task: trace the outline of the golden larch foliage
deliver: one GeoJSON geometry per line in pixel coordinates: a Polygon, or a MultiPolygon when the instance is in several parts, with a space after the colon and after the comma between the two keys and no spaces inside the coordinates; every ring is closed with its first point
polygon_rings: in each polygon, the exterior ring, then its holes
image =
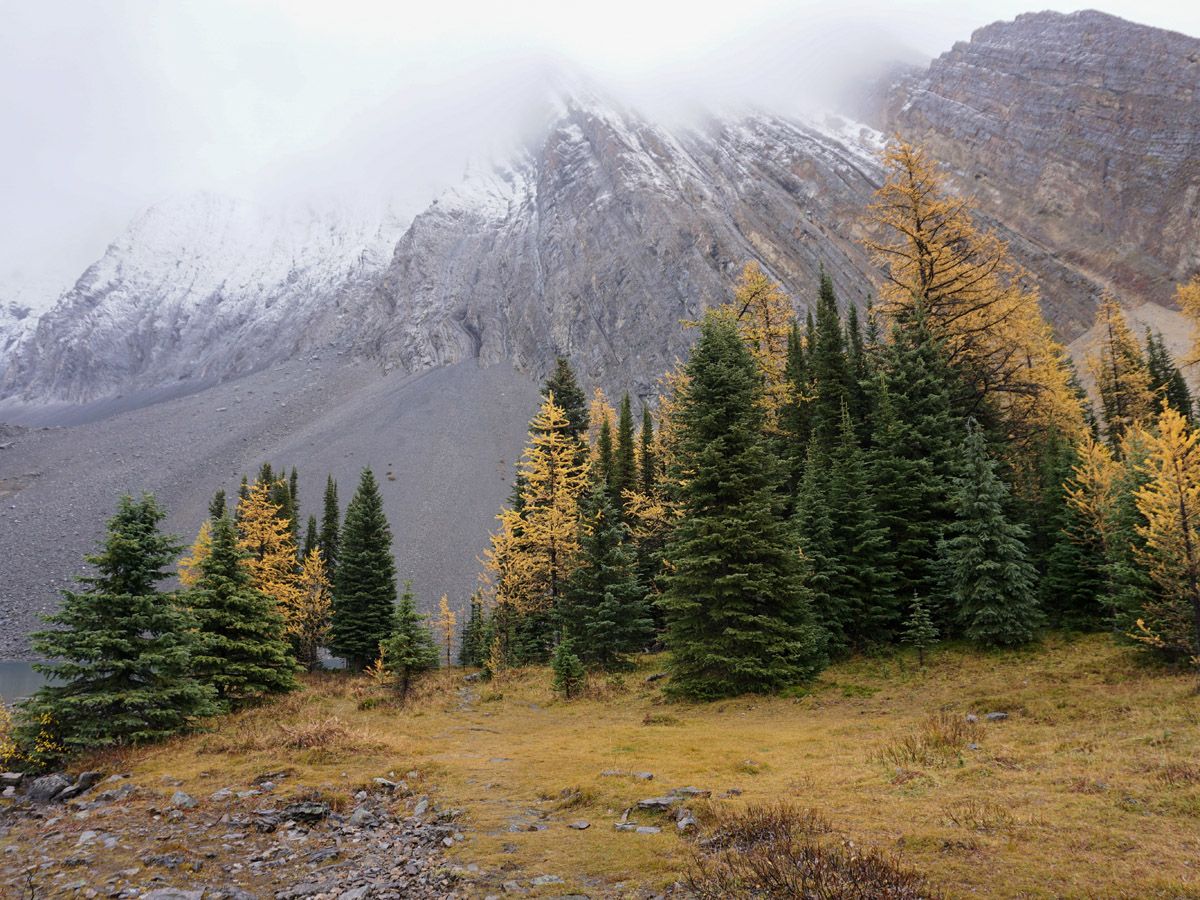
{"type": "Polygon", "coordinates": [[[450,667],[453,642],[456,631],[457,617],[455,611],[450,608],[448,596],[444,593],[439,600],[439,611],[436,624],[445,652],[445,666],[450,667]]]}
{"type": "Polygon", "coordinates": [[[1154,431],[1148,433],[1148,452],[1141,469],[1150,480],[1134,494],[1138,510],[1146,520],[1137,530],[1146,543],[1138,552],[1139,558],[1161,593],[1145,604],[1134,638],[1171,654],[1190,658],[1194,665],[1200,665],[1200,437],[1181,414],[1164,403],[1154,431]]]}
{"type": "Polygon", "coordinates": [[[1149,369],[1140,347],[1119,304],[1110,296],[1106,295],[1097,311],[1096,333],[1086,361],[1095,380],[1102,407],[1106,434],[1111,444],[1116,446],[1129,428],[1149,422],[1155,415],[1155,404],[1149,369]]]}
{"type": "Polygon", "coordinates": [[[287,621],[287,632],[297,644],[299,662],[311,670],[317,662],[317,652],[329,633],[332,606],[331,587],[328,572],[321,549],[314,546],[304,559],[298,578],[298,592],[297,601],[287,621]]]}
{"type": "Polygon", "coordinates": [[[603,425],[607,423],[612,433],[616,434],[617,420],[615,409],[608,400],[602,388],[598,386],[594,388],[592,400],[589,405],[589,422],[587,438],[593,457],[594,465],[599,435],[603,425]]]}
{"type": "Polygon", "coordinates": [[[1027,273],[1010,259],[1006,245],[992,233],[979,230],[973,222],[971,201],[951,194],[943,177],[924,150],[898,140],[890,144],[884,155],[886,178],[870,208],[870,218],[878,238],[865,242],[885,274],[880,293],[882,314],[891,321],[902,321],[920,304],[935,336],[943,342],[952,365],[960,372],[977,401],[987,400],[1002,415],[1018,469],[1021,452],[1029,440],[1050,427],[1074,439],[1081,439],[1086,428],[1081,404],[1071,385],[1065,350],[1052,336],[1027,273]]]}
{"type": "Polygon", "coordinates": [[[289,521],[283,514],[282,507],[270,499],[271,484],[257,482],[249,488],[247,496],[238,501],[238,517],[239,547],[245,555],[243,562],[250,574],[253,586],[276,601],[290,633],[293,628],[293,622],[300,614],[301,592],[297,576],[297,550],[289,521]]]}
{"type": "Polygon", "coordinates": [[[1176,299],[1181,311],[1192,321],[1193,331],[1193,345],[1190,358],[1186,360],[1185,365],[1193,365],[1200,361],[1200,273],[1189,281],[1178,286],[1176,292],[1176,299]]]}
{"type": "Polygon", "coordinates": [[[198,531],[197,535],[188,552],[178,563],[178,577],[182,586],[189,589],[195,586],[201,578],[203,565],[210,555],[212,542],[211,535],[211,523],[209,519],[205,519],[198,531]]]}
{"type": "Polygon", "coordinates": [[[522,488],[521,510],[503,509],[499,515],[500,525],[485,556],[485,584],[497,604],[510,604],[524,612],[554,607],[564,583],[575,566],[579,548],[579,502],[588,484],[590,460],[580,458],[578,442],[565,433],[566,417],[551,393],[547,395],[530,425],[529,442],[518,467],[522,488]]]}
{"type": "Polygon", "coordinates": [[[1078,461],[1073,468],[1072,477],[1064,484],[1067,500],[1081,515],[1083,519],[1097,535],[1105,547],[1111,546],[1113,520],[1120,500],[1120,466],[1109,447],[1087,435],[1077,448],[1078,461]]]}
{"type": "Polygon", "coordinates": [[[786,375],[788,336],[796,317],[793,305],[778,283],[769,278],[756,261],[746,263],[736,284],[733,300],[718,309],[718,314],[732,318],[736,323],[740,334],[758,365],[763,384],[761,401],[766,417],[765,427],[769,430],[777,429],[779,409],[788,401],[790,387],[786,375]]]}

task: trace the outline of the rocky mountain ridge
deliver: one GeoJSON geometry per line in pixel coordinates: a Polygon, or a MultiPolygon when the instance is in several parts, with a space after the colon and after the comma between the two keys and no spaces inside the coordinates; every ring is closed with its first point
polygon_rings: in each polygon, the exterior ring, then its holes
{"type": "MultiPolygon", "coordinates": [[[[881,133],[836,116],[811,124],[761,112],[670,130],[585,90],[560,99],[541,136],[501,165],[478,169],[410,222],[355,220],[327,210],[288,219],[211,196],[149,210],[32,329],[26,321],[0,367],[0,396],[35,404],[51,400],[81,402],[133,390],[227,379],[324,347],[414,373],[472,357],[540,374],[557,353],[571,356],[588,382],[628,386],[645,395],[690,339],[678,323],[723,298],[745,259],[758,259],[804,307],[823,265],[847,302],[863,303],[873,288],[874,268],[861,246],[862,214],[880,178],[881,133]]],[[[1067,340],[1087,329],[1098,294],[1110,288],[1132,302],[1168,303],[1174,283],[1199,267],[1200,132],[1200,41],[1090,12],[1032,14],[982,28],[917,74],[902,74],[891,87],[874,124],[930,146],[1040,281],[1047,313],[1067,340]]]]}

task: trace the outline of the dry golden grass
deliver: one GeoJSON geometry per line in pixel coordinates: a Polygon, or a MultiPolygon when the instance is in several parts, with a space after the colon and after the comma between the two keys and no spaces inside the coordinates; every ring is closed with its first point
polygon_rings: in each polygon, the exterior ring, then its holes
{"type": "Polygon", "coordinates": [[[934,653],[923,671],[908,654],[848,661],[828,669],[816,684],[790,698],[745,698],[705,705],[665,703],[659,682],[644,681],[663,661],[651,657],[620,679],[597,679],[581,699],[567,703],[553,696],[547,670],[512,671],[490,684],[465,684],[460,671],[441,672],[423,681],[403,707],[366,679],[313,675],[301,694],[218,721],[214,731],[129,755],[123,762],[145,785],[171,774],[198,792],[288,768],[287,788],[339,795],[379,774],[421,772],[416,788],[444,806],[464,808],[469,839],[453,852],[489,871],[562,875],[568,883],[553,892],[618,893],[615,884],[655,886],[672,882],[688,865],[693,846],[663,817],[634,811],[633,819],[664,826],[661,834],[617,833],[612,825],[635,801],[687,784],[713,790],[713,799],[696,810],[703,823],[718,821],[722,812],[787,802],[830,828],[829,838],[898,857],[951,897],[1200,897],[1200,704],[1193,677],[1146,668],[1133,651],[1094,635],[1075,639],[1052,637],[1038,650],[985,654],[949,649],[934,653]],[[655,773],[653,782],[601,775],[605,770],[655,773]],[[993,709],[1010,713],[1006,722],[982,721],[993,709]],[[580,818],[593,823],[585,832],[566,827],[580,818]],[[965,723],[968,711],[981,715],[978,725],[965,723]]]}

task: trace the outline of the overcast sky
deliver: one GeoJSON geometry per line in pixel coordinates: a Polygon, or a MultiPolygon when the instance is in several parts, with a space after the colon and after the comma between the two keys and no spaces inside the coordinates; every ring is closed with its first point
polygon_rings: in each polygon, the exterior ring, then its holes
{"type": "MultiPolygon", "coordinates": [[[[465,158],[511,142],[549,69],[574,66],[629,102],[663,116],[694,103],[729,104],[746,101],[779,108],[865,63],[887,56],[933,57],[986,23],[1042,7],[1070,11],[1077,5],[1014,0],[806,0],[527,2],[439,0],[417,4],[392,0],[74,0],[0,0],[0,303],[9,284],[28,283],[67,286],[139,210],[159,199],[205,189],[274,202],[282,197],[341,198],[358,203],[393,196],[405,211],[418,208],[461,171],[465,158]]],[[[1200,4],[1169,0],[1106,0],[1101,9],[1147,24],[1200,36],[1200,4]]]]}

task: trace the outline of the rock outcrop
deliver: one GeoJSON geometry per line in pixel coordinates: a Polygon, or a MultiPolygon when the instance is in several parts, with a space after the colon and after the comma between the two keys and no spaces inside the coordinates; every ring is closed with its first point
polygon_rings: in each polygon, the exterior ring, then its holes
{"type": "MultiPolygon", "coordinates": [[[[1029,243],[1040,247],[1097,289],[1110,288],[1124,298],[1169,303],[1176,283],[1200,269],[1200,39],[1135,24],[1100,12],[1086,11],[1067,15],[1045,11],[986,26],[935,60],[924,75],[907,75],[896,82],[879,127],[925,145],[956,172],[962,186],[978,196],[984,208],[1029,243]]],[[[1069,337],[1091,324],[1095,298],[1062,288],[1044,291],[1052,312],[1069,337]]]]}

